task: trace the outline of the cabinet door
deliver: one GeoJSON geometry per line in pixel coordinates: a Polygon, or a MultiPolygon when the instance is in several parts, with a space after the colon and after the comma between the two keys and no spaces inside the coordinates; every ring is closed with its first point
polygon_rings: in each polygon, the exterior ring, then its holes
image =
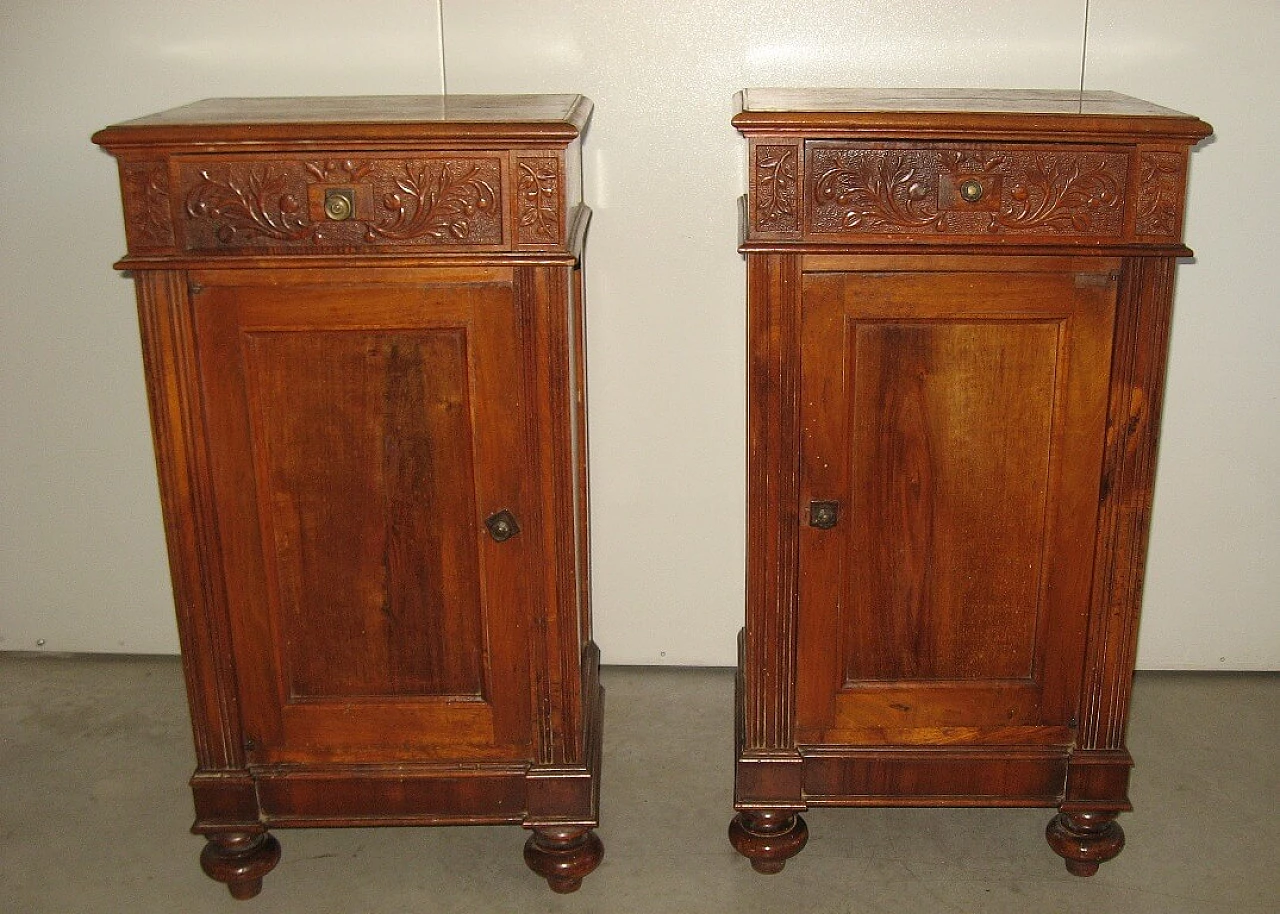
{"type": "Polygon", "coordinates": [[[975,743],[1069,744],[1080,684],[1087,621],[1116,290],[1117,260],[1049,258],[915,258],[811,259],[803,278],[797,727],[799,742],[848,744],[975,743]]]}
{"type": "Polygon", "coordinates": [[[251,763],[528,758],[530,751],[530,609],[541,553],[532,516],[531,428],[524,388],[522,329],[510,270],[315,270],[206,271],[192,274],[201,382],[208,422],[218,538],[242,720],[251,763]],[[505,509],[525,529],[502,543],[490,535],[485,519],[505,509]]]}

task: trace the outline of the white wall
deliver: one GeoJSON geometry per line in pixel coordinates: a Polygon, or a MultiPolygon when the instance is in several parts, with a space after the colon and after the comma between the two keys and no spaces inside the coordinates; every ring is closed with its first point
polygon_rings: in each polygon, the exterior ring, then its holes
{"type": "MultiPolygon", "coordinates": [[[[742,613],[744,534],[744,275],[735,247],[735,197],[743,191],[744,145],[729,125],[733,92],[746,85],[869,85],[1075,88],[1081,82],[1085,2],[890,0],[705,0],[697,5],[648,0],[444,0],[445,70],[449,92],[584,92],[597,106],[586,149],[587,196],[595,211],[588,249],[596,633],[607,663],[730,664],[742,613]]],[[[77,4],[8,3],[0,67],[9,135],[3,148],[4,195],[24,219],[0,221],[10,278],[1,287],[0,434],[0,649],[143,651],[175,650],[129,284],[112,276],[108,264],[124,249],[112,162],[87,144],[89,132],[109,122],[207,95],[435,92],[440,85],[436,4],[426,0],[353,4],[307,0],[165,4],[157,0],[96,0],[77,4]],[[144,33],[132,36],[123,21],[146,22],[144,33]]],[[[1280,37],[1273,3],[1091,0],[1086,86],[1126,91],[1203,116],[1218,127],[1218,140],[1195,155],[1187,234],[1199,261],[1182,268],[1140,665],[1147,668],[1280,668],[1280,562],[1280,482],[1277,351],[1280,315],[1260,267],[1280,255],[1271,221],[1276,195],[1265,158],[1277,144],[1279,66],[1262,49],[1280,37]]]]}
{"type": "Polygon", "coordinates": [[[103,125],[205,97],[222,95],[424,93],[440,92],[439,44],[434,4],[416,0],[378,0],[355,5],[341,0],[185,0],[81,0],[58,3],[0,0],[0,182],[0,245],[4,267],[0,282],[0,650],[177,652],[177,640],[152,456],[132,287],[110,268],[125,249],[115,162],[88,140],[103,125]]]}
{"type": "Polygon", "coordinates": [[[1086,76],[1089,85],[1155,98],[1212,122],[1216,137],[1193,156],[1185,235],[1197,255],[1194,264],[1180,266],[1139,661],[1146,668],[1280,669],[1280,368],[1280,300],[1271,271],[1280,267],[1280,183],[1272,179],[1280,140],[1280,4],[1272,0],[1092,0],[1086,76]]]}

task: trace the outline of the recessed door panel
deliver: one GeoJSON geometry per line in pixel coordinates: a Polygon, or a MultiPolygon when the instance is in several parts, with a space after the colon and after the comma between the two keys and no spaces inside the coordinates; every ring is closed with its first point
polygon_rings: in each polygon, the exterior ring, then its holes
{"type": "Polygon", "coordinates": [[[225,584],[244,720],[254,762],[383,761],[399,758],[526,758],[532,738],[529,722],[528,595],[538,575],[539,544],[528,523],[502,543],[487,530],[484,519],[500,511],[524,515],[529,419],[522,407],[521,330],[509,271],[474,271],[466,277],[428,271],[389,270],[345,282],[328,272],[320,283],[301,271],[212,272],[200,275],[195,299],[203,384],[218,394],[207,398],[225,584]]]}
{"type": "Polygon", "coordinates": [[[254,409],[250,422],[255,462],[263,471],[258,483],[273,590],[278,594],[287,692],[291,699],[355,696],[434,695],[479,698],[484,695],[480,581],[476,536],[473,443],[465,327],[434,329],[245,332],[243,339],[246,377],[254,409]]]}
{"type": "Polygon", "coordinates": [[[842,618],[845,681],[1027,679],[1032,677],[1046,521],[1048,470],[1061,321],[968,321],[924,322],[862,321],[847,317],[845,362],[850,366],[848,474],[857,483],[849,488],[850,562],[846,611],[842,618]]]}
{"type": "Polygon", "coordinates": [[[801,742],[871,744],[920,742],[925,734],[954,741],[1068,742],[1083,653],[1115,294],[1114,275],[1038,261],[1026,271],[932,269],[923,257],[909,271],[861,269],[806,273],[802,293],[802,432],[797,719],[801,742]]]}

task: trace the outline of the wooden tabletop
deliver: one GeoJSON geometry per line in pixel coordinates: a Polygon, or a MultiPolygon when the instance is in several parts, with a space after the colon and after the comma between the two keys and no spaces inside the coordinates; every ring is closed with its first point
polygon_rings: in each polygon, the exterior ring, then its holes
{"type": "Polygon", "coordinates": [[[987,129],[1009,138],[1027,138],[1054,131],[1057,135],[1076,133],[1097,138],[1121,135],[1161,136],[1195,140],[1211,134],[1211,127],[1196,117],[1142,100],[1110,91],[964,89],[776,88],[744,89],[738,96],[738,113],[732,121],[744,133],[837,131],[872,135],[890,132],[927,136],[987,129]]]}
{"type": "Polygon", "coordinates": [[[742,111],[872,112],[881,111],[991,112],[1186,117],[1183,113],[1139,99],[1108,91],[962,89],[765,88],[743,90],[740,98],[742,111]]]}
{"type": "Polygon", "coordinates": [[[95,133],[93,141],[108,148],[161,142],[278,141],[346,139],[402,141],[441,139],[460,136],[493,141],[506,140],[565,141],[580,135],[590,118],[592,103],[581,95],[476,95],[311,97],[212,98],[117,124],[95,133]]]}

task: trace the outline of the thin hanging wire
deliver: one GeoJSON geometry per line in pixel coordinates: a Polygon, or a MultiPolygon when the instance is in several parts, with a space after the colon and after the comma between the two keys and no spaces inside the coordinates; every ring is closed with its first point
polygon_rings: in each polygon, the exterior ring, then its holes
{"type": "MultiPolygon", "coordinates": [[[[1082,40],[1082,49],[1080,69],[1080,81],[1078,103],[1080,113],[1083,113],[1083,105],[1084,99],[1087,56],[1087,48],[1089,29],[1089,0],[1085,0],[1084,22],[1082,40]]],[[[443,0],[439,1],[443,4],[443,0]]]]}
{"type": "Polygon", "coordinates": [[[445,49],[444,14],[444,0],[437,0],[438,52],[440,75],[441,95],[448,95],[448,89],[445,49]]]}

